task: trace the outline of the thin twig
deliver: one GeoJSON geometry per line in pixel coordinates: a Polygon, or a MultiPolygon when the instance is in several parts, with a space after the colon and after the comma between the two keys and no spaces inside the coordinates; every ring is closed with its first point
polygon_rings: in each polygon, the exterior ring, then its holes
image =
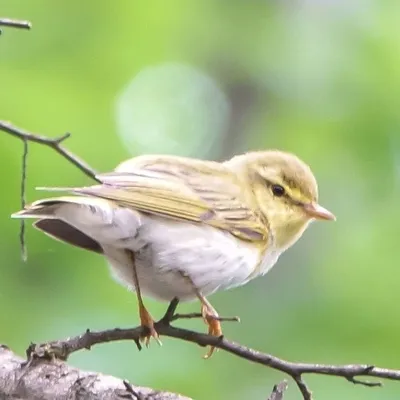
{"type": "Polygon", "coordinates": [[[123,383],[127,392],[135,397],[136,400],[142,400],[144,397],[140,394],[136,392],[131,384],[126,380],[124,380],[123,383]]]}
{"type": "MultiPolygon", "coordinates": [[[[311,400],[313,395],[303,379],[304,374],[315,374],[342,377],[353,382],[357,376],[367,376],[400,381],[400,370],[385,369],[366,365],[333,365],[298,363],[291,362],[241,345],[226,339],[172,326],[170,322],[177,319],[175,314],[171,315],[175,310],[177,303],[172,303],[163,318],[155,324],[156,331],[161,335],[194,343],[203,346],[214,346],[246,360],[260,364],[285,373],[294,379],[305,400],[311,400]]],[[[143,333],[143,328],[139,326],[131,329],[113,329],[95,332],[88,330],[81,335],[63,340],[59,340],[43,344],[31,346],[28,352],[29,358],[50,358],[54,357],[66,360],[70,354],[83,349],[88,349],[97,344],[123,340],[137,341],[143,333]]],[[[371,382],[355,381],[359,384],[371,387],[371,382]]]]}
{"type": "MultiPolygon", "coordinates": [[[[27,140],[23,140],[23,152],[22,161],[21,184],[21,194],[20,192],[21,200],[21,209],[24,209],[26,204],[26,190],[27,168],[28,146],[27,140]]],[[[27,252],[25,240],[25,220],[21,218],[20,225],[20,238],[21,252],[22,260],[25,261],[27,260],[27,252]]]]}
{"type": "Polygon", "coordinates": [[[89,177],[98,182],[101,182],[96,178],[97,172],[92,168],[83,160],[62,146],[61,143],[71,136],[71,134],[67,133],[57,138],[51,138],[29,132],[17,127],[6,121],[0,121],[0,130],[10,134],[24,141],[39,143],[39,144],[50,147],[85,174],[89,177]]]}
{"type": "MultiPolygon", "coordinates": [[[[85,174],[94,180],[99,181],[96,177],[97,172],[93,169],[83,160],[62,146],[61,143],[70,137],[71,133],[66,133],[60,137],[54,138],[50,138],[29,132],[17,127],[6,121],[0,121],[0,130],[20,139],[23,141],[24,147],[22,162],[21,193],[21,199],[22,209],[24,208],[26,200],[25,196],[27,168],[28,142],[34,142],[51,148],[61,155],[85,174]]],[[[23,219],[21,221],[19,238],[20,236],[21,256],[25,262],[27,258],[27,252],[25,242],[25,223],[23,219]]]]}
{"type": "Polygon", "coordinates": [[[369,387],[380,387],[382,386],[382,382],[372,382],[364,380],[360,380],[356,379],[353,377],[348,377],[347,380],[352,383],[369,387]]]}
{"type": "Polygon", "coordinates": [[[268,400],[282,400],[285,392],[288,386],[288,384],[286,380],[285,380],[280,383],[274,386],[271,394],[268,398],[268,400]]]}
{"type": "MultiPolygon", "coordinates": [[[[28,21],[18,20],[6,18],[0,18],[0,26],[10,27],[14,28],[25,29],[29,30],[32,26],[30,22],[28,21]]],[[[1,29],[0,32],[1,34],[1,29]]]]}
{"type": "MultiPolygon", "coordinates": [[[[178,313],[173,316],[173,318],[171,322],[178,319],[192,319],[203,318],[203,314],[201,313],[192,313],[182,314],[178,313]]],[[[236,316],[232,317],[225,317],[217,316],[219,317],[213,316],[211,318],[221,322],[240,322],[240,318],[236,316]]]]}
{"type": "Polygon", "coordinates": [[[292,377],[295,381],[299,389],[303,396],[303,399],[306,400],[312,400],[312,393],[303,379],[301,373],[297,374],[291,375],[292,377]]]}

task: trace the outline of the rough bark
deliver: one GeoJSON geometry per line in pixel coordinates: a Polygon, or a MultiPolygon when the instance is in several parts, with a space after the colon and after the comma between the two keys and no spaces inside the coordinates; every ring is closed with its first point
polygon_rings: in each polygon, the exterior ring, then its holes
{"type": "Polygon", "coordinates": [[[7,400],[81,400],[125,400],[129,399],[136,400],[192,400],[178,394],[132,385],[127,382],[117,378],[99,373],[79,370],[59,360],[52,360],[38,359],[27,362],[5,346],[0,345],[0,400],[7,400]]]}

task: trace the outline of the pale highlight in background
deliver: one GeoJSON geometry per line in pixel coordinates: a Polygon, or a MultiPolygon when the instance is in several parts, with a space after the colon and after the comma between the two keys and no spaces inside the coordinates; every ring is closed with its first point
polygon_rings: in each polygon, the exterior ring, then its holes
{"type": "Polygon", "coordinates": [[[167,63],[156,66],[145,68],[124,87],[116,102],[116,113],[117,131],[126,147],[131,154],[138,150],[141,154],[146,153],[157,153],[204,157],[217,154],[221,146],[229,121],[230,107],[226,96],[211,77],[199,70],[189,66],[175,63],[167,63]]]}

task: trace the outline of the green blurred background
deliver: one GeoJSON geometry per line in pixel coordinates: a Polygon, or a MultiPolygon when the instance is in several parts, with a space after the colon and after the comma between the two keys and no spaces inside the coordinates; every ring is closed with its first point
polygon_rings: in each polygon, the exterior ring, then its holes
{"type": "MultiPolygon", "coordinates": [[[[400,298],[399,238],[400,234],[400,2],[375,0],[199,1],[122,1],[112,2],[0,0],[0,16],[32,20],[32,32],[5,29],[0,39],[0,118],[49,137],[73,132],[65,145],[99,170],[108,171],[123,159],[144,153],[172,153],[220,160],[250,149],[280,148],[295,152],[311,165],[319,181],[321,203],[338,215],[336,224],[315,223],[269,274],[239,289],[213,295],[211,301],[222,315],[240,315],[242,323],[225,323],[225,333],[228,338],[293,361],[332,363],[366,363],[400,369],[400,322],[398,305],[400,298]]],[[[4,133],[0,134],[1,199],[0,232],[0,341],[22,354],[30,341],[39,342],[81,333],[87,328],[96,329],[132,326],[138,324],[136,297],[111,280],[104,259],[57,242],[28,227],[28,262],[21,262],[18,241],[19,224],[9,216],[19,208],[22,143],[4,133]]],[[[207,362],[201,359],[204,349],[165,337],[161,348],[155,344],[139,353],[133,343],[111,343],[71,356],[71,364],[128,379],[137,384],[178,392],[197,399],[266,399],[273,385],[283,378],[281,374],[221,352],[207,362]]],[[[37,145],[30,145],[27,200],[32,201],[44,194],[35,191],[35,186],[88,184],[90,180],[51,150],[37,145]]],[[[306,376],[316,399],[400,399],[400,384],[388,382],[382,390],[359,387],[338,378],[306,376]]],[[[166,305],[147,299],[147,304],[155,317],[163,315],[166,305]]],[[[205,327],[200,321],[182,321],[180,325],[204,331],[205,327]]],[[[284,400],[301,398],[292,382],[284,400]]],[[[198,311],[197,302],[181,306],[180,311],[198,311]]]]}

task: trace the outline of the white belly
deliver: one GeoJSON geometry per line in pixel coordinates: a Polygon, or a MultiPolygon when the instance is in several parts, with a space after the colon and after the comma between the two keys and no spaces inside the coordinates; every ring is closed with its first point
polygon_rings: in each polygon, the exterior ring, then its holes
{"type": "MultiPolygon", "coordinates": [[[[140,285],[143,294],[165,301],[169,301],[176,297],[183,301],[191,300],[196,298],[192,287],[182,275],[189,277],[202,294],[208,295],[222,289],[227,289],[244,284],[258,275],[266,273],[275,263],[281,253],[277,251],[269,251],[264,256],[258,274],[254,275],[254,271],[259,262],[259,251],[254,245],[239,240],[227,232],[208,226],[183,222],[167,221],[161,218],[145,217],[143,224],[139,230],[134,247],[137,271],[140,285]],[[141,248],[137,251],[138,242],[141,248]]],[[[124,251],[110,246],[104,246],[105,253],[110,262],[113,273],[119,281],[134,291],[132,266],[124,251]]]]}
{"type": "Polygon", "coordinates": [[[132,262],[125,249],[130,249],[135,255],[135,263],[142,293],[167,302],[176,297],[182,300],[191,300],[196,298],[193,287],[184,276],[188,277],[203,295],[208,295],[216,291],[242,285],[259,275],[266,273],[276,262],[281,251],[269,248],[263,256],[253,244],[240,240],[229,233],[207,225],[169,220],[161,217],[146,215],[130,209],[112,206],[110,202],[99,200],[89,208],[86,203],[79,205],[67,203],[57,209],[57,217],[64,220],[101,244],[105,255],[111,265],[112,271],[116,279],[134,291],[132,262]]]}

